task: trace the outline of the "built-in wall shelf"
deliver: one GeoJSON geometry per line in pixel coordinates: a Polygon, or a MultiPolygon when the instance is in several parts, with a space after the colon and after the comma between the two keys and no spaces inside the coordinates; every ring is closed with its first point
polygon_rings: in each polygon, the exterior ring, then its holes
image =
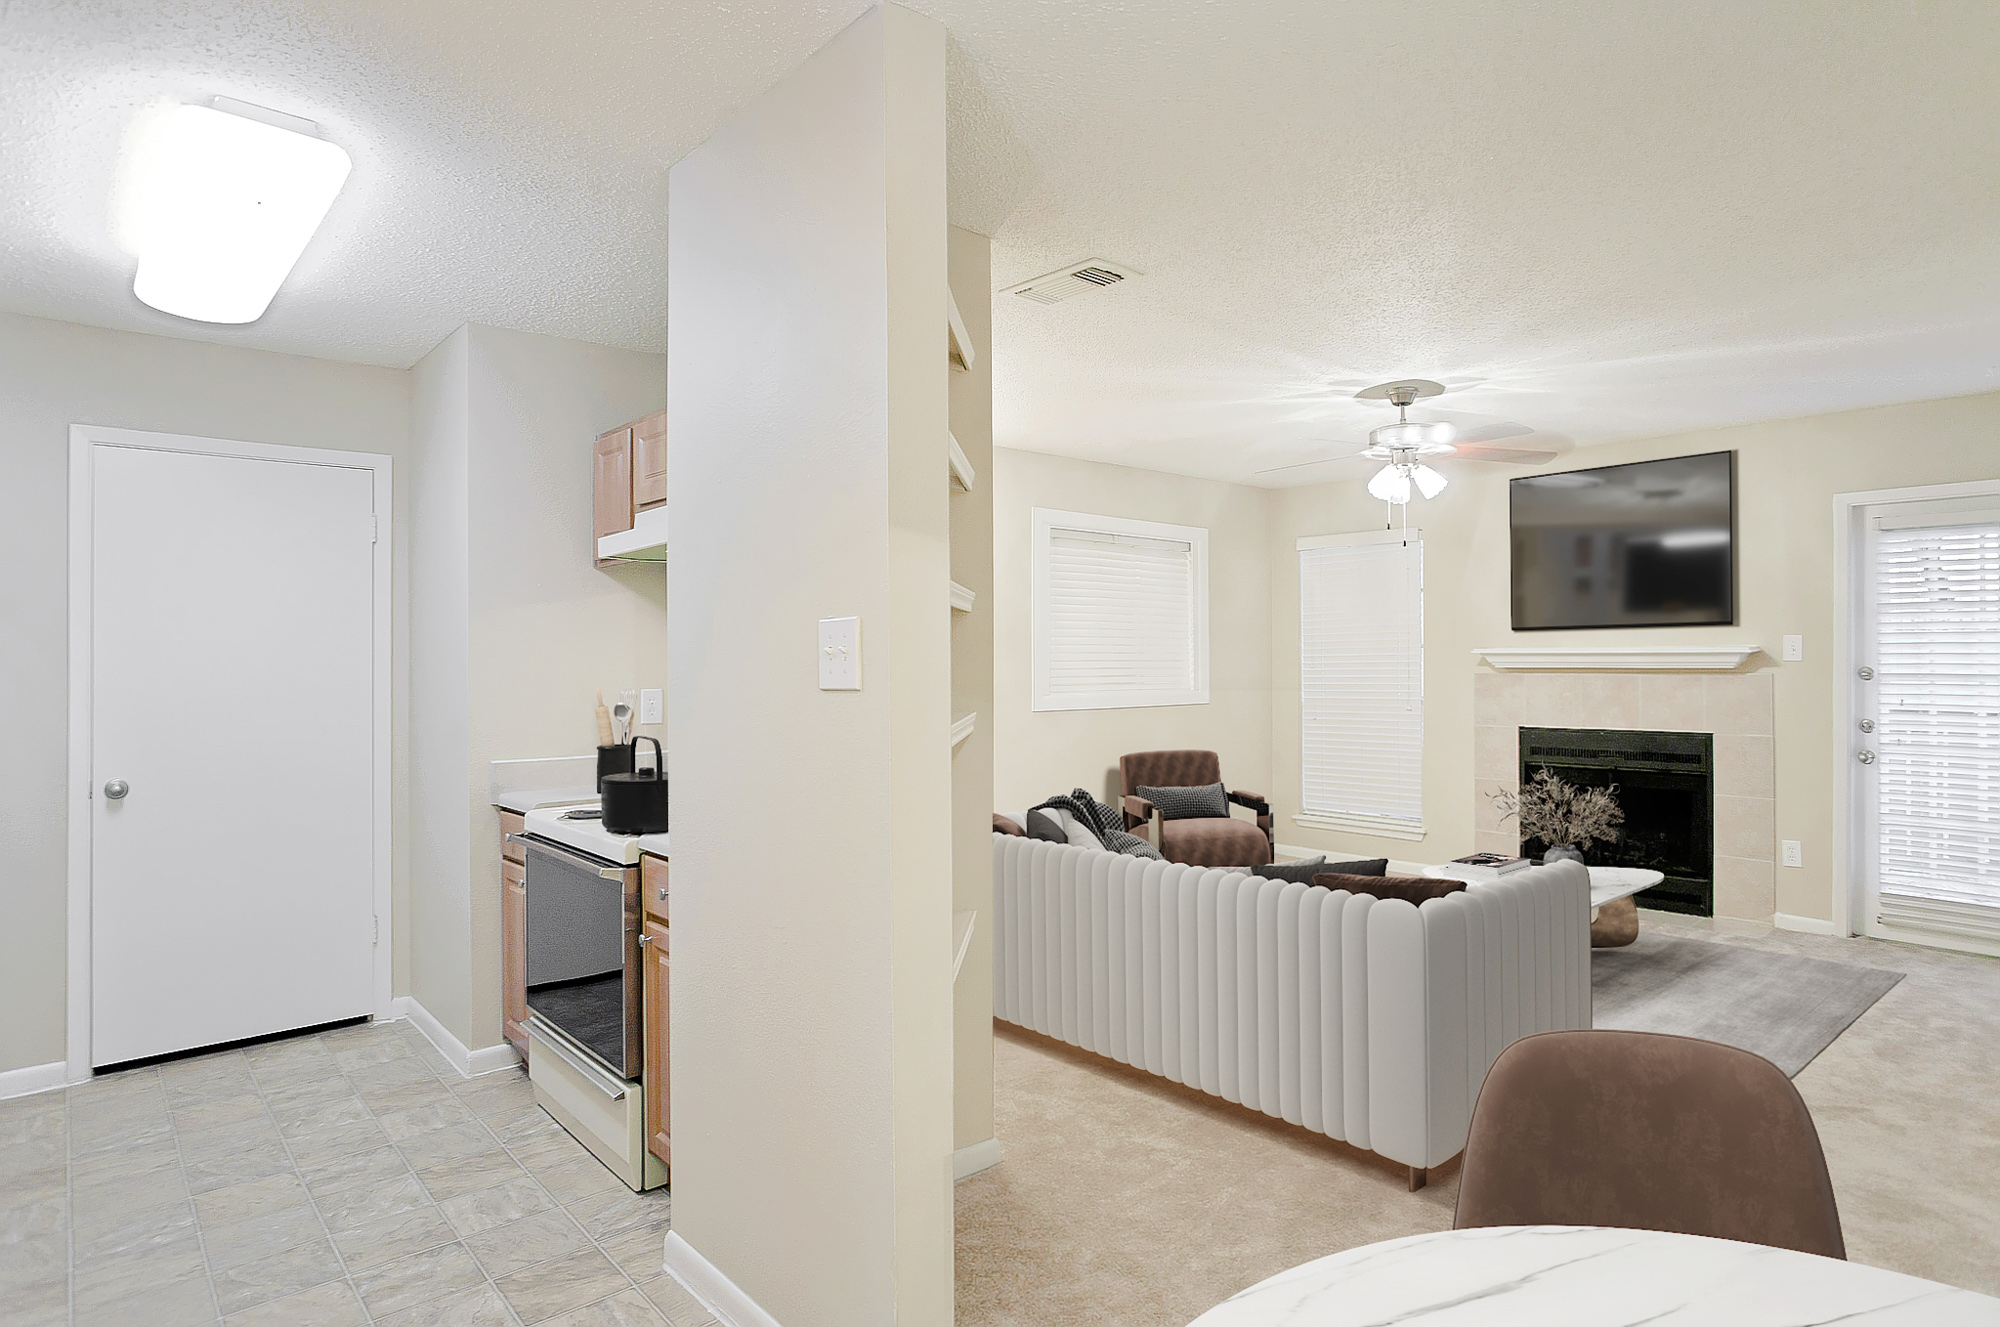
{"type": "Polygon", "coordinates": [[[1475,657],[1498,671],[1729,671],[1739,668],[1760,651],[1760,646],[1752,644],[1708,646],[1629,646],[1607,647],[1567,646],[1483,648],[1473,650],[1475,657]]]}
{"type": "Polygon", "coordinates": [[[948,285],[947,289],[948,307],[948,354],[950,366],[955,371],[968,371],[975,360],[975,351],[968,331],[948,285]]]}
{"type": "Polygon", "coordinates": [[[966,613],[972,611],[976,598],[975,592],[953,580],[950,584],[950,600],[952,611],[966,613]]]}
{"type": "Polygon", "coordinates": [[[954,750],[970,737],[976,725],[977,712],[970,712],[956,718],[951,725],[951,745],[954,750]]]}
{"type": "Polygon", "coordinates": [[[969,948],[976,921],[976,911],[967,910],[955,913],[953,918],[954,936],[954,960],[953,965],[954,983],[960,971],[969,948]]]}
{"type": "Polygon", "coordinates": [[[635,562],[665,562],[668,551],[668,507],[661,505],[638,512],[630,529],[597,537],[597,559],[635,562]]]}
{"type": "Polygon", "coordinates": [[[961,491],[969,492],[975,487],[976,475],[966,455],[954,435],[948,433],[949,445],[949,461],[952,486],[961,491]]]}

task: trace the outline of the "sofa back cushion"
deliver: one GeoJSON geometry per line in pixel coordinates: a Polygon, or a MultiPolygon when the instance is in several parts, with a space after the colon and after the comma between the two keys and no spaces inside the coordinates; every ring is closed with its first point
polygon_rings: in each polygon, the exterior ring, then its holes
{"type": "Polygon", "coordinates": [[[1228,817],[1229,805],[1226,790],[1220,780],[1209,784],[1194,786],[1139,786],[1137,795],[1152,803],[1159,811],[1164,820],[1228,817]]]}
{"type": "Polygon", "coordinates": [[[1333,890],[1345,890],[1353,894],[1366,894],[1385,899],[1400,899],[1416,904],[1466,890],[1464,881],[1401,876],[1371,876],[1331,872],[1314,875],[1312,883],[1316,886],[1333,890]]]}

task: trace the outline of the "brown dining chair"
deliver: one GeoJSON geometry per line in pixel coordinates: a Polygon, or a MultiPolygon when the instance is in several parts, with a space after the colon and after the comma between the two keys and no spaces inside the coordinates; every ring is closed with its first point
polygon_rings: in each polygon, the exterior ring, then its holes
{"type": "Polygon", "coordinates": [[[1547,1032],[1516,1040],[1497,1058],[1478,1093],[1466,1145],[1453,1228],[1547,1224],[1634,1228],[1709,1236],[1844,1259],[1844,1240],[1830,1180],[1814,1123],[1795,1086],[1773,1063],[1744,1050],[1710,1041],[1654,1033],[1600,1030],[1547,1032]]]}
{"type": "Polygon", "coordinates": [[[1137,793],[1140,787],[1172,788],[1204,786],[1221,783],[1219,756],[1213,751],[1182,749],[1129,753],[1120,758],[1124,826],[1128,831],[1153,838],[1166,861],[1195,865],[1255,867],[1274,861],[1274,834],[1271,807],[1261,794],[1229,789],[1220,815],[1168,820],[1157,807],[1137,793]],[[1226,812],[1229,805],[1245,807],[1257,817],[1255,823],[1233,818],[1226,812]]]}

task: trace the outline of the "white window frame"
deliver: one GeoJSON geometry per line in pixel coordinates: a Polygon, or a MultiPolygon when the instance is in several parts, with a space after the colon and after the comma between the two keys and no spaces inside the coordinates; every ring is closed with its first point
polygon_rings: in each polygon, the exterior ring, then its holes
{"type": "Polygon", "coordinates": [[[1415,820],[1324,808],[1314,810],[1307,803],[1304,695],[1307,642],[1303,566],[1300,567],[1298,608],[1299,614],[1299,812],[1292,817],[1294,822],[1309,828],[1410,841],[1425,839],[1423,772],[1426,737],[1423,709],[1426,665],[1423,589],[1422,530],[1410,528],[1297,538],[1295,554],[1323,548],[1403,543],[1414,544],[1418,550],[1417,673],[1418,701],[1417,785],[1418,813],[1415,820]]]}
{"type": "Polygon", "coordinates": [[[1209,668],[1208,529],[1037,507],[1032,510],[1031,562],[1032,568],[1032,708],[1036,711],[1130,708],[1206,704],[1210,701],[1209,668]],[[1194,686],[1179,690],[1115,689],[1092,692],[1053,694],[1050,685],[1051,644],[1046,600],[1050,577],[1051,534],[1058,529],[1189,543],[1192,557],[1192,623],[1194,686]]]}

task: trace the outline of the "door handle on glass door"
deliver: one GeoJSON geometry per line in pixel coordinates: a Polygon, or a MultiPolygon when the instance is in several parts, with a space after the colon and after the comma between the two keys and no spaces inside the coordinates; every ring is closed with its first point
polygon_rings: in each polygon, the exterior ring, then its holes
{"type": "Polygon", "coordinates": [[[104,786],[103,791],[107,799],[114,800],[122,799],[129,793],[129,786],[126,781],[118,779],[109,780],[104,786]]]}

